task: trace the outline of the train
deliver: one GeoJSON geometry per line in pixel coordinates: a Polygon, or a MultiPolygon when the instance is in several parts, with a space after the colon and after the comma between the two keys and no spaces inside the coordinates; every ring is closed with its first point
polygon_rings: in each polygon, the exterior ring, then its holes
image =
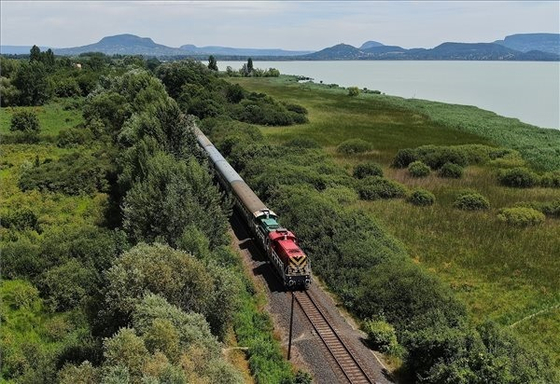
{"type": "Polygon", "coordinates": [[[307,289],[311,283],[311,265],[307,256],[298,245],[298,240],[293,232],[281,226],[278,215],[268,208],[227,161],[198,127],[194,127],[194,131],[198,143],[207,157],[221,185],[233,198],[235,208],[240,212],[243,219],[251,231],[256,242],[265,253],[287,289],[307,289]]]}

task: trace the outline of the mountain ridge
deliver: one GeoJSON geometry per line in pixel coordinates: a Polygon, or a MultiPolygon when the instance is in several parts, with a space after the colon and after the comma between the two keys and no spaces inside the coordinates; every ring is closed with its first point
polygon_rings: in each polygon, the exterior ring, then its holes
{"type": "MultiPolygon", "coordinates": [[[[486,43],[445,42],[433,48],[414,48],[408,49],[398,46],[389,46],[374,40],[368,40],[358,48],[351,45],[342,43],[313,52],[309,51],[295,51],[273,48],[237,48],[218,46],[198,47],[192,44],[185,44],[178,47],[171,47],[157,43],[148,37],[141,37],[131,34],[122,34],[104,37],[95,43],[77,47],[63,48],[52,48],[55,54],[72,56],[90,52],[100,52],[105,54],[138,55],[157,57],[189,57],[202,58],[203,56],[214,55],[221,59],[240,59],[248,57],[263,60],[511,60],[554,61],[560,60],[560,34],[539,33],[507,35],[503,40],[486,43]]],[[[25,54],[26,46],[0,46],[1,54],[25,54]]]]}

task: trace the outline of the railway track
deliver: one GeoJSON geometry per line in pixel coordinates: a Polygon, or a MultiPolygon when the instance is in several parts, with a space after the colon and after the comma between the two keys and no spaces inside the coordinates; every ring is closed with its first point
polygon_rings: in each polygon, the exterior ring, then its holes
{"type": "Polygon", "coordinates": [[[376,382],[370,378],[364,369],[357,360],[349,348],[328,320],[325,315],[307,291],[295,291],[292,294],[319,337],[328,350],[349,383],[356,384],[375,384],[376,382]]]}

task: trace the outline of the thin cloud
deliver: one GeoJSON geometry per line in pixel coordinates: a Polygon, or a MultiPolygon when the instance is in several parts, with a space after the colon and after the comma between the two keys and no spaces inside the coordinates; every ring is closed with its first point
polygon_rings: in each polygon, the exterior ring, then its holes
{"type": "Polygon", "coordinates": [[[503,38],[508,34],[534,32],[559,32],[559,2],[553,1],[433,1],[204,1],[140,1],[136,2],[114,1],[91,1],[81,2],[55,1],[43,2],[1,1],[2,12],[1,43],[8,45],[38,45],[58,47],[78,46],[95,42],[107,35],[129,33],[151,38],[158,43],[176,47],[184,44],[207,45],[219,45],[262,48],[267,47],[313,50],[343,42],[358,46],[368,39],[405,47],[431,47],[447,41],[482,42],[503,38]]]}

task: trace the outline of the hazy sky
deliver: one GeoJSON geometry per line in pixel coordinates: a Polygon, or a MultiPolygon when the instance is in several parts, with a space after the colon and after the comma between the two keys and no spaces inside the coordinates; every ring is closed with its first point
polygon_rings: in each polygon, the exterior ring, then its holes
{"type": "Polygon", "coordinates": [[[6,45],[38,45],[56,47],[78,46],[95,42],[107,35],[129,33],[151,38],[157,43],[178,47],[185,44],[264,48],[281,48],[295,50],[315,50],[341,43],[357,46],[368,40],[375,40],[388,45],[399,45],[405,47],[432,47],[445,41],[488,42],[516,33],[543,32],[560,33],[560,2],[556,0],[548,1],[354,1],[91,1],[1,1],[1,44],[6,45]]]}

